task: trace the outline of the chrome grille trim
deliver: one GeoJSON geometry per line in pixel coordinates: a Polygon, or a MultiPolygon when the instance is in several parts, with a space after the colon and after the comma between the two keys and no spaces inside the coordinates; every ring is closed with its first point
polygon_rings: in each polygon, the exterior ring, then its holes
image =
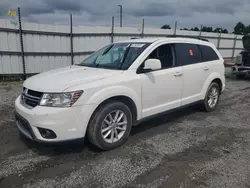
{"type": "Polygon", "coordinates": [[[37,106],[38,104],[39,106],[39,104],[43,94],[42,92],[38,92],[33,90],[28,89],[24,87],[22,90],[21,97],[21,104],[27,108],[31,109],[37,106]],[[27,93],[32,93],[28,91],[33,91],[31,92],[36,93],[41,96],[41,97],[34,96],[27,93]]]}

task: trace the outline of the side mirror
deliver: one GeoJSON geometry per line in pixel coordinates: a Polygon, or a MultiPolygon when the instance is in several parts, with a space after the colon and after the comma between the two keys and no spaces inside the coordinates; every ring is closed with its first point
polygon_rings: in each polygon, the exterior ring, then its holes
{"type": "Polygon", "coordinates": [[[162,62],[158,59],[149,59],[145,61],[144,65],[143,72],[147,72],[161,69],[162,68],[161,63],[162,62]]]}

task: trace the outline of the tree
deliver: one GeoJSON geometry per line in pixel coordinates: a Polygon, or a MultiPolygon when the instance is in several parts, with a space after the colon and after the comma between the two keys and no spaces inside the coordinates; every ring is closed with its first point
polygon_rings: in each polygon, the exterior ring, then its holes
{"type": "Polygon", "coordinates": [[[196,31],[199,31],[199,28],[196,27],[192,30],[196,31]]]}
{"type": "Polygon", "coordinates": [[[180,30],[184,30],[193,31],[198,31],[200,30],[196,27],[194,28],[189,29],[185,28],[181,28],[180,30]]]}
{"type": "MultiPolygon", "coordinates": [[[[250,24],[249,26],[245,26],[243,23],[239,22],[238,22],[234,28],[234,32],[232,33],[237,34],[250,34],[250,24]]],[[[213,27],[204,26],[201,28],[201,31],[206,32],[224,33],[228,33],[230,32],[226,29],[222,29],[224,28],[220,27],[213,29],[213,27]]],[[[190,29],[186,28],[182,28],[179,30],[194,31],[200,31],[200,29],[197,27],[195,27],[190,29]]],[[[170,25],[169,25],[166,24],[162,26],[161,29],[171,29],[170,25]]]]}
{"type": "Polygon", "coordinates": [[[223,33],[229,33],[227,29],[223,29],[222,32],[223,33]]]}
{"type": "Polygon", "coordinates": [[[249,34],[250,32],[250,25],[248,26],[246,26],[244,30],[244,35],[249,34]]]}
{"type": "Polygon", "coordinates": [[[217,28],[213,31],[217,33],[222,33],[223,29],[222,31],[222,28],[217,28]]]}
{"type": "Polygon", "coordinates": [[[164,25],[160,28],[163,29],[171,29],[170,25],[164,25]]]}
{"type": "Polygon", "coordinates": [[[213,32],[213,28],[211,27],[207,27],[207,32],[213,32]]]}
{"type": "Polygon", "coordinates": [[[234,28],[234,34],[244,34],[245,29],[245,25],[241,22],[238,22],[234,28]]]}
{"type": "Polygon", "coordinates": [[[201,30],[201,31],[208,32],[213,32],[213,28],[211,27],[209,27],[203,26],[201,30]]]}
{"type": "Polygon", "coordinates": [[[214,32],[219,33],[229,33],[227,29],[220,28],[216,28],[214,31],[214,32]]]}

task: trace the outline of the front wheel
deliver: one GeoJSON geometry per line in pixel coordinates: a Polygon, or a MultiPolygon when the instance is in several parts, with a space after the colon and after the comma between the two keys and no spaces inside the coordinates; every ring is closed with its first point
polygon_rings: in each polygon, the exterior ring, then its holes
{"type": "Polygon", "coordinates": [[[132,117],[130,109],[123,103],[118,101],[110,101],[110,102],[100,106],[94,113],[89,124],[87,132],[88,137],[91,143],[99,148],[103,150],[110,150],[116,148],[120,146],[126,142],[129,136],[131,130],[132,124],[132,117]]]}
{"type": "Polygon", "coordinates": [[[203,102],[203,109],[208,112],[210,112],[214,110],[217,106],[219,101],[220,93],[220,88],[218,84],[214,82],[212,83],[211,83],[207,91],[205,98],[203,102]]]}

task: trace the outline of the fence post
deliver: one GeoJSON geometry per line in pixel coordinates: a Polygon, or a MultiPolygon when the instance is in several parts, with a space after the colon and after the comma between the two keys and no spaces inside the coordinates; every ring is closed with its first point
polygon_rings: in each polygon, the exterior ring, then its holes
{"type": "Polygon", "coordinates": [[[114,16],[112,16],[112,20],[111,31],[111,43],[115,42],[114,41],[114,16]]]}
{"type": "Polygon", "coordinates": [[[237,34],[235,38],[234,37],[234,42],[232,56],[232,60],[234,58],[235,52],[236,43],[237,39],[237,34]]]}
{"type": "Polygon", "coordinates": [[[218,41],[217,46],[218,51],[220,47],[221,36],[221,32],[219,36],[217,43],[218,41]]]}
{"type": "Polygon", "coordinates": [[[145,37],[144,36],[144,20],[143,18],[142,25],[141,38],[145,37]]]}
{"type": "Polygon", "coordinates": [[[201,38],[202,32],[202,30],[203,26],[201,25],[200,29],[199,38],[201,38]]]}
{"type": "Polygon", "coordinates": [[[18,12],[19,28],[20,43],[21,51],[22,62],[23,68],[23,78],[25,81],[27,76],[26,73],[26,68],[25,64],[24,49],[23,42],[22,27],[21,18],[20,7],[18,7],[18,12]]]}
{"type": "Polygon", "coordinates": [[[175,23],[174,36],[176,36],[177,26],[177,20],[175,23]]]}
{"type": "Polygon", "coordinates": [[[72,14],[70,14],[70,43],[71,47],[70,45],[71,51],[71,65],[75,64],[74,63],[74,56],[73,52],[74,54],[73,49],[73,27],[72,18],[72,14]]]}

